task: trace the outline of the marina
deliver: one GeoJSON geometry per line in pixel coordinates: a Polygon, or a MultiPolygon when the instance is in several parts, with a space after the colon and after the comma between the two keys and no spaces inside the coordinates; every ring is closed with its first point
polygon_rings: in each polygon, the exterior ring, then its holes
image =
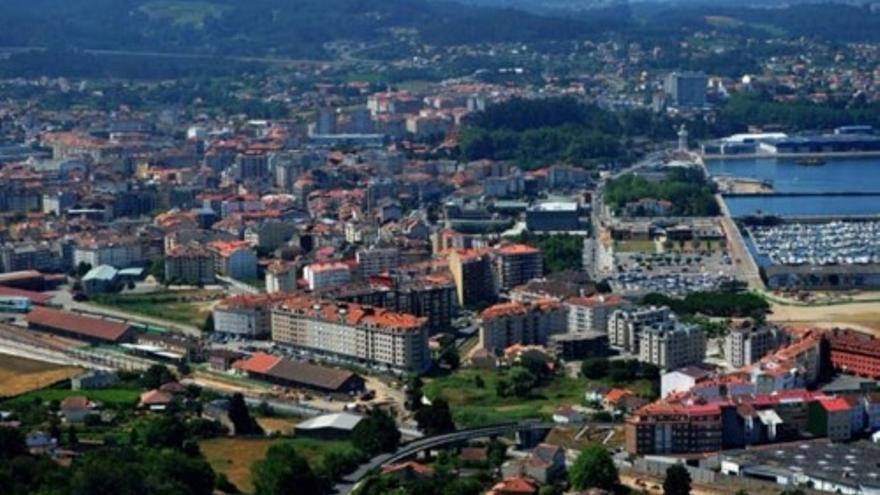
{"type": "Polygon", "coordinates": [[[771,215],[785,217],[807,217],[862,216],[880,213],[880,158],[869,156],[829,158],[823,166],[806,166],[791,158],[742,158],[718,160],[708,159],[704,162],[710,174],[717,178],[729,177],[746,178],[773,185],[773,193],[751,193],[741,190],[736,194],[727,194],[724,199],[733,217],[742,217],[754,215],[771,215]]]}
{"type": "Polygon", "coordinates": [[[759,258],[764,258],[772,264],[785,265],[843,265],[880,263],[880,222],[850,222],[835,221],[821,224],[790,223],[774,226],[755,226],[748,230],[759,258]]]}

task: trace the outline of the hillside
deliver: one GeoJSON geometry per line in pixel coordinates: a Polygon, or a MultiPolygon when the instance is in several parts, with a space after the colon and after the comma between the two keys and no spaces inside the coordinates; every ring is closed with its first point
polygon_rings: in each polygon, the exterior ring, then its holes
{"type": "Polygon", "coordinates": [[[224,55],[269,55],[289,57],[320,58],[326,56],[324,44],[336,41],[405,43],[412,40],[439,45],[480,42],[557,40],[577,38],[597,31],[597,26],[587,19],[574,20],[542,16],[506,8],[480,7],[424,0],[251,0],[244,2],[237,0],[4,0],[0,5],[0,16],[5,27],[0,32],[0,46],[25,46],[178,52],[224,55]]]}

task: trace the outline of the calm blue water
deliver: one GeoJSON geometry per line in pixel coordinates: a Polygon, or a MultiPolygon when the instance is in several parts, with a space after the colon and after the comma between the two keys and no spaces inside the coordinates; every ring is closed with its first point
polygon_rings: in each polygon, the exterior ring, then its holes
{"type": "MultiPolygon", "coordinates": [[[[880,192],[880,157],[829,159],[824,166],[799,166],[795,160],[763,158],[757,159],[707,160],[707,166],[713,175],[727,175],[741,177],[749,177],[771,181],[777,192],[880,192]]],[[[874,197],[799,197],[791,198],[769,197],[749,197],[725,198],[734,217],[760,212],[784,216],[880,214],[880,196],[874,197]]]]}
{"type": "Polygon", "coordinates": [[[781,216],[808,216],[880,214],[880,196],[863,197],[729,197],[725,198],[729,209],[734,217],[750,215],[760,213],[781,216]]]}

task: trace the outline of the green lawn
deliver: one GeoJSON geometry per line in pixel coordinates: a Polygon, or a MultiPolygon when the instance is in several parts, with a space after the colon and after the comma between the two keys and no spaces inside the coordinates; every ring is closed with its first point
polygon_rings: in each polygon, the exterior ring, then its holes
{"type": "Polygon", "coordinates": [[[424,391],[430,400],[441,396],[448,400],[452,409],[454,418],[459,427],[466,427],[536,418],[549,418],[555,409],[566,404],[579,404],[583,402],[583,395],[587,382],[586,380],[558,377],[548,384],[534,390],[532,396],[526,399],[515,397],[499,397],[495,390],[497,380],[507,373],[476,370],[460,370],[448,376],[432,380],[424,385],[424,391]],[[479,375],[486,385],[481,388],[476,386],[474,378],[479,375]]]}
{"type": "Polygon", "coordinates": [[[91,401],[100,402],[106,404],[113,404],[134,405],[138,402],[141,391],[134,388],[112,388],[108,389],[86,390],[45,389],[27,393],[5,402],[10,405],[19,404],[26,404],[31,403],[36,399],[43,401],[61,401],[70,396],[87,396],[91,401]]]}
{"type": "Polygon", "coordinates": [[[211,17],[220,17],[229,7],[222,5],[208,2],[194,1],[157,0],[143,5],[138,9],[154,20],[167,20],[178,25],[188,25],[199,28],[203,27],[205,20],[211,17]]]}
{"type": "MultiPolygon", "coordinates": [[[[564,405],[578,405],[584,403],[584,393],[589,388],[601,386],[608,387],[614,386],[608,380],[592,381],[585,378],[555,377],[548,383],[534,390],[529,398],[509,397],[499,397],[496,393],[496,382],[506,375],[507,371],[460,370],[448,376],[425,381],[424,392],[430,400],[443,396],[450,404],[456,424],[460,427],[471,427],[497,423],[533,419],[549,420],[555,410],[564,405]],[[485,385],[481,388],[475,384],[475,378],[478,374],[483,380],[485,385]]],[[[649,397],[653,394],[653,384],[646,380],[639,380],[626,386],[638,395],[649,397]]]]}
{"type": "Polygon", "coordinates": [[[209,304],[199,300],[194,300],[196,295],[203,296],[206,292],[172,291],[163,291],[158,293],[146,294],[107,294],[95,297],[92,302],[97,305],[132,313],[200,327],[205,321],[210,312],[209,304]]]}
{"type": "Polygon", "coordinates": [[[614,250],[618,252],[635,252],[652,253],[656,252],[656,245],[654,241],[617,241],[614,246],[614,250]]]}

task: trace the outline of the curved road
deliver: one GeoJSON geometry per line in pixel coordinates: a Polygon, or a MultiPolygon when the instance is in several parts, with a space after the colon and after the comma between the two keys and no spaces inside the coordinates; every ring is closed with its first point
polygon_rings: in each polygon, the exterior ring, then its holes
{"type": "MultiPolygon", "coordinates": [[[[402,446],[394,453],[378,455],[359,467],[356,471],[344,477],[342,481],[335,486],[337,494],[348,494],[368,475],[372,472],[390,464],[394,464],[415,456],[422,451],[487,437],[500,436],[524,432],[547,431],[555,427],[554,423],[530,422],[523,422],[519,423],[509,423],[461,430],[446,434],[429,437],[414,441],[402,446]]],[[[615,426],[609,423],[588,423],[588,426],[599,428],[615,426]]]]}

